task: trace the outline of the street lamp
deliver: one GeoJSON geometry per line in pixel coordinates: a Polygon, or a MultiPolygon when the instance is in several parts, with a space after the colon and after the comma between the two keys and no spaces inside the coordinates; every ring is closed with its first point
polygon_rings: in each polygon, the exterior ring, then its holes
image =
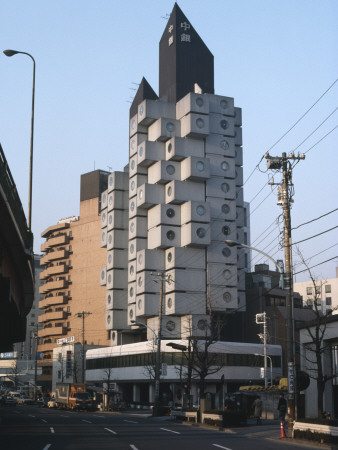
{"type": "Polygon", "coordinates": [[[28,213],[28,219],[27,221],[28,231],[31,231],[32,206],[32,190],[33,168],[33,147],[34,125],[34,113],[35,91],[35,61],[32,55],[28,53],[20,51],[12,50],[4,50],[3,52],[6,56],[10,57],[17,54],[23,54],[28,56],[32,59],[33,63],[33,76],[32,99],[31,123],[30,151],[30,155],[29,178],[29,192],[28,213]]]}
{"type": "Polygon", "coordinates": [[[295,418],[295,382],[294,359],[294,333],[293,312],[292,289],[292,271],[286,257],[286,273],[284,273],[282,269],[276,261],[270,256],[264,252],[256,248],[231,240],[225,240],[226,244],[231,247],[236,246],[247,248],[262,254],[274,263],[280,272],[282,284],[281,288],[284,289],[284,280],[285,278],[286,301],[286,332],[287,334],[286,351],[288,366],[288,394],[289,416],[289,430],[293,430],[293,422],[295,418]]]}
{"type": "Polygon", "coordinates": [[[160,333],[156,334],[154,330],[150,327],[144,323],[133,320],[129,321],[133,324],[145,327],[149,329],[153,334],[155,339],[154,340],[155,344],[157,347],[155,365],[155,386],[154,411],[154,415],[156,418],[159,414],[159,398],[160,376],[160,371],[161,349],[161,344],[160,333]]]}
{"type": "Polygon", "coordinates": [[[270,384],[272,387],[273,383],[273,377],[272,372],[273,374],[272,363],[272,358],[268,355],[264,355],[256,353],[255,352],[255,356],[261,356],[269,358],[270,364],[270,384]]]}
{"type": "Polygon", "coordinates": [[[189,409],[191,406],[191,384],[193,365],[192,357],[191,339],[189,339],[189,344],[188,346],[171,342],[167,343],[166,345],[174,349],[179,350],[183,352],[187,351],[189,353],[186,355],[188,364],[187,371],[187,389],[186,387],[187,395],[187,408],[189,409]]]}

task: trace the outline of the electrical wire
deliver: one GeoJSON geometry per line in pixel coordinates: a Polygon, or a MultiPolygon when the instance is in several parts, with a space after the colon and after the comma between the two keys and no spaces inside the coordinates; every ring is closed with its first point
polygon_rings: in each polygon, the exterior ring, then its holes
{"type": "Polygon", "coordinates": [[[297,272],[292,275],[296,275],[309,270],[320,265],[325,264],[325,263],[333,260],[337,258],[338,258],[338,254],[337,256],[331,258],[327,260],[317,264],[313,266],[303,270],[297,272]]]}
{"type": "Polygon", "coordinates": [[[338,225],[322,232],[307,238],[299,241],[297,242],[292,243],[291,245],[296,245],[300,243],[311,239],[317,237],[326,233],[333,230],[334,229],[338,228],[338,225]]]}
{"type": "Polygon", "coordinates": [[[305,222],[295,227],[291,228],[291,230],[295,230],[301,227],[302,226],[306,225],[322,218],[327,216],[332,213],[336,211],[338,211],[338,208],[337,208],[333,210],[332,210],[327,213],[320,216],[307,222],[305,222]]]}

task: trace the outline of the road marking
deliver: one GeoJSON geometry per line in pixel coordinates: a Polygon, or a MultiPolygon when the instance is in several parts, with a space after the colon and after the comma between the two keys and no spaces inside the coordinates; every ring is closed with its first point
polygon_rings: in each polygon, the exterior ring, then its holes
{"type": "Polygon", "coordinates": [[[181,434],[182,433],[178,432],[168,429],[162,428],[159,429],[170,432],[177,434],[181,434]]]}
{"type": "Polygon", "coordinates": [[[69,418],[69,416],[65,415],[59,415],[62,417],[69,418]]]}
{"type": "Polygon", "coordinates": [[[124,421],[128,423],[132,423],[136,424],[139,422],[135,421],[125,420],[124,421]]]}
{"type": "Polygon", "coordinates": [[[31,417],[35,418],[37,416],[29,414],[28,416],[31,417]]]}
{"type": "Polygon", "coordinates": [[[105,416],[93,415],[92,417],[106,418],[105,417],[105,416]]]}
{"type": "Polygon", "coordinates": [[[51,444],[47,444],[43,449],[44,450],[48,450],[51,446],[51,444]]]}
{"type": "Polygon", "coordinates": [[[41,419],[41,422],[42,420],[45,424],[46,423],[48,422],[44,419],[41,419]]]}
{"type": "Polygon", "coordinates": [[[138,450],[137,447],[132,444],[129,446],[134,450],[138,450]]]}
{"type": "Polygon", "coordinates": [[[82,421],[87,423],[91,423],[93,422],[83,419],[82,420],[82,421]]]}
{"type": "Polygon", "coordinates": [[[114,431],[108,428],[103,428],[106,430],[116,435],[117,433],[114,431]]]}
{"type": "Polygon", "coordinates": [[[50,427],[51,433],[55,433],[54,428],[52,427],[50,427]]]}
{"type": "Polygon", "coordinates": [[[216,444],[212,444],[213,446],[223,449],[227,450],[231,450],[232,449],[216,444]]]}

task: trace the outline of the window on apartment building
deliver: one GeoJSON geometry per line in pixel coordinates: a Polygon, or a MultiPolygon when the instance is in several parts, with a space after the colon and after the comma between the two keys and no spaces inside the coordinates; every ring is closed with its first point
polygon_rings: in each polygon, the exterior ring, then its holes
{"type": "Polygon", "coordinates": [[[317,295],[321,293],[321,287],[320,286],[316,286],[315,290],[317,295]]]}
{"type": "Polygon", "coordinates": [[[72,237],[72,231],[69,231],[69,236],[72,237]]]}
{"type": "Polygon", "coordinates": [[[307,295],[312,295],[312,287],[307,287],[306,290],[307,295]]]}
{"type": "Polygon", "coordinates": [[[326,304],[327,306],[331,306],[332,304],[332,297],[326,297],[326,304]]]}
{"type": "Polygon", "coordinates": [[[67,328],[70,328],[70,322],[67,322],[67,328]]]}
{"type": "Polygon", "coordinates": [[[325,293],[331,293],[331,285],[325,285],[325,293]]]}
{"type": "Polygon", "coordinates": [[[71,309],[70,306],[67,306],[67,312],[70,312],[71,309]]]}

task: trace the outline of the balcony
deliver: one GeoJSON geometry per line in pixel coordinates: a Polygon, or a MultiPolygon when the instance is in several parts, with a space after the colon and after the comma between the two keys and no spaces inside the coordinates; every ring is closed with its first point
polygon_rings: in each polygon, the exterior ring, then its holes
{"type": "Polygon", "coordinates": [[[68,301],[68,296],[64,295],[59,295],[55,296],[51,296],[44,299],[39,302],[39,308],[42,309],[43,309],[51,305],[66,304],[68,301]]]}
{"type": "Polygon", "coordinates": [[[45,294],[51,291],[52,290],[63,289],[67,289],[68,287],[68,281],[66,280],[55,280],[57,281],[52,281],[48,282],[41,286],[40,285],[39,292],[41,294],[45,294]]]}
{"type": "Polygon", "coordinates": [[[57,320],[62,320],[66,319],[68,315],[67,314],[65,311],[56,311],[52,312],[49,312],[42,314],[38,317],[38,322],[41,323],[57,320]]]}
{"type": "Polygon", "coordinates": [[[58,250],[51,252],[47,253],[44,257],[42,257],[40,261],[41,265],[44,265],[48,263],[49,262],[62,259],[67,259],[69,255],[69,253],[67,250],[63,249],[64,250],[58,250]]]}
{"type": "Polygon", "coordinates": [[[44,270],[40,273],[40,279],[42,280],[47,278],[50,276],[59,274],[63,274],[68,273],[68,271],[69,267],[65,264],[63,263],[61,264],[49,267],[44,270]]]}
{"type": "Polygon", "coordinates": [[[65,234],[59,234],[61,235],[54,236],[48,239],[45,243],[41,245],[41,250],[42,252],[46,252],[48,249],[53,247],[58,246],[69,244],[70,240],[70,236],[69,236],[65,234]]]}
{"type": "Polygon", "coordinates": [[[42,337],[41,338],[49,336],[59,336],[66,335],[67,333],[67,327],[57,326],[48,327],[38,331],[38,337],[42,337]]]}
{"type": "Polygon", "coordinates": [[[47,344],[42,344],[38,346],[38,352],[44,352],[53,351],[53,349],[58,345],[55,343],[49,343],[47,344]]]}

